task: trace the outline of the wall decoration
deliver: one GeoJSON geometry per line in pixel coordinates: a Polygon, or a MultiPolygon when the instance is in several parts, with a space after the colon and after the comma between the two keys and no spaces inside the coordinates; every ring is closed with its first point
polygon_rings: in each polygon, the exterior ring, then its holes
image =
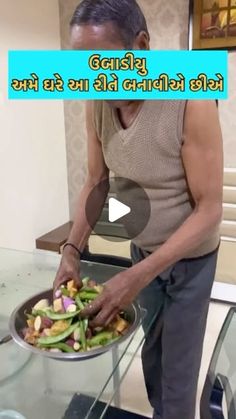
{"type": "Polygon", "coordinates": [[[190,49],[229,49],[236,48],[236,0],[190,0],[190,49]]]}

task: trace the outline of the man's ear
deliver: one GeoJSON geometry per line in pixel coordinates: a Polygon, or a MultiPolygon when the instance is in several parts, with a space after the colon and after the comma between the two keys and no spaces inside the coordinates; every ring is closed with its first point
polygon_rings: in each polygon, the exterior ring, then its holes
{"type": "Polygon", "coordinates": [[[150,39],[148,34],[144,31],[140,31],[138,35],[136,37],[133,48],[135,50],[150,50],[150,39]]]}

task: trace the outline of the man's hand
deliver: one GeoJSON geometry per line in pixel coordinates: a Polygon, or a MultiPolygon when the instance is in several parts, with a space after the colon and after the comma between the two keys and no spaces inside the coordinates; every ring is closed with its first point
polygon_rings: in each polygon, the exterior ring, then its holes
{"type": "Polygon", "coordinates": [[[80,289],[82,285],[82,283],[80,279],[80,260],[79,260],[77,252],[72,248],[71,249],[69,246],[64,249],[61,261],[55,280],[53,284],[54,296],[56,291],[62,284],[66,283],[70,280],[74,280],[77,288],[80,289]]]}
{"type": "Polygon", "coordinates": [[[96,298],[96,300],[83,310],[82,315],[85,316],[91,317],[95,316],[91,322],[92,326],[95,327],[107,326],[114,318],[118,312],[125,308],[131,303],[132,303],[137,296],[140,290],[137,286],[137,282],[132,274],[132,267],[126,271],[116,275],[105,284],[104,290],[100,296],[96,298]]]}
{"type": "MultiPolygon", "coordinates": [[[[86,121],[88,137],[88,174],[87,179],[81,191],[78,206],[75,212],[75,218],[73,221],[73,226],[67,241],[74,244],[78,248],[83,250],[87,243],[92,230],[92,221],[95,225],[101,214],[109,189],[109,171],[104,160],[101,141],[98,137],[93,118],[94,112],[93,108],[94,104],[91,100],[86,103],[86,121]],[[88,198],[93,190],[101,182],[103,182],[104,188],[97,188],[98,193],[97,196],[96,205],[92,207],[90,211],[93,215],[93,219],[89,224],[86,215],[86,207],[88,203],[88,198]]],[[[78,289],[82,286],[80,279],[80,262],[78,259],[78,253],[72,247],[68,246],[64,249],[60,266],[54,282],[54,293],[59,286],[72,279],[75,280],[78,289]]]]}

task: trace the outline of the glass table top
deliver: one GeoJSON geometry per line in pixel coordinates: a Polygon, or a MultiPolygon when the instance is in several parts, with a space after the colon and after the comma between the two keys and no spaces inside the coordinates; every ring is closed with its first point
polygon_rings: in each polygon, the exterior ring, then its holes
{"type": "MultiPolygon", "coordinates": [[[[92,401],[88,407],[81,408],[81,416],[77,419],[93,419],[97,401],[104,401],[108,404],[112,401],[119,407],[119,387],[136,354],[140,349],[144,340],[144,335],[141,323],[135,333],[115,349],[90,360],[77,362],[62,362],[34,355],[15,344],[12,340],[7,343],[0,345],[0,409],[10,409],[19,412],[27,419],[53,419],[66,418],[65,413],[74,395],[79,394],[90,396],[92,401]]],[[[9,334],[8,327],[9,316],[16,306],[33,295],[43,290],[51,288],[60,260],[60,255],[42,251],[31,253],[4,249],[0,249],[0,339],[9,334]]],[[[105,281],[123,269],[114,266],[82,261],[82,275],[105,281]]],[[[106,409],[106,404],[99,417],[102,418],[106,409]]]]}

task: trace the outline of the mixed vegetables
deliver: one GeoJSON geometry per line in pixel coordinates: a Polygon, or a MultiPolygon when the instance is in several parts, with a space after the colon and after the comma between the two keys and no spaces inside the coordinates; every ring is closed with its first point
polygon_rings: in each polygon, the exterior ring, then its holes
{"type": "Polygon", "coordinates": [[[92,328],[88,319],[84,319],[79,315],[85,306],[95,300],[103,290],[103,285],[96,285],[96,282],[87,278],[82,279],[83,287],[79,290],[76,288],[74,280],[69,281],[66,285],[63,285],[56,291],[55,298],[52,304],[47,300],[41,300],[35,305],[30,313],[25,313],[27,318],[27,326],[23,331],[24,340],[28,343],[38,348],[52,352],[61,352],[68,353],[89,351],[93,349],[107,345],[118,339],[122,335],[126,333],[129,327],[129,323],[124,312],[119,313],[107,328],[92,328]]]}

